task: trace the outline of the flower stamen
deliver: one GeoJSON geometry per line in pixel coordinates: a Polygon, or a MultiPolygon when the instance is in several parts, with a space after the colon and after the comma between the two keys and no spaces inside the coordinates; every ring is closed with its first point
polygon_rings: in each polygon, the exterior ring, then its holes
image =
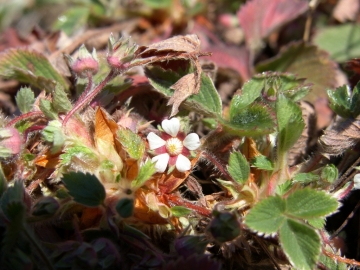
{"type": "Polygon", "coordinates": [[[165,145],[168,152],[171,156],[175,156],[181,154],[183,149],[183,143],[177,138],[171,138],[166,141],[166,145],[165,145]]]}

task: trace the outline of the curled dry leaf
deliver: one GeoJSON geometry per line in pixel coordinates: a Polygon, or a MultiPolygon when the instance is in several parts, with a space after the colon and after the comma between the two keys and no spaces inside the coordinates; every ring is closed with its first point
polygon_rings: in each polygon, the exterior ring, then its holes
{"type": "Polygon", "coordinates": [[[323,154],[332,156],[337,155],[341,155],[345,150],[350,149],[357,144],[360,140],[360,119],[358,118],[354,120],[350,119],[344,120],[338,123],[330,130],[325,131],[325,133],[320,139],[320,145],[322,146],[322,150],[323,154]]]}

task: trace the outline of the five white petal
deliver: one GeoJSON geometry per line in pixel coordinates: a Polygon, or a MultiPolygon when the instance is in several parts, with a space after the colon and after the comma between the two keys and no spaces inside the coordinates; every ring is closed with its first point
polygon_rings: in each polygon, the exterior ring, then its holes
{"type": "Polygon", "coordinates": [[[163,172],[166,170],[170,157],[168,153],[164,153],[156,156],[152,158],[152,162],[156,162],[155,167],[157,171],[158,172],[162,173],[163,172]]]}
{"type": "Polygon", "coordinates": [[[176,168],[179,172],[183,172],[187,171],[191,169],[191,163],[189,159],[183,155],[181,154],[179,154],[175,164],[176,168]]]}
{"type": "Polygon", "coordinates": [[[195,133],[189,133],[185,138],[183,142],[183,144],[187,149],[191,150],[195,150],[200,147],[200,141],[199,136],[195,133]]]}
{"type": "Polygon", "coordinates": [[[153,132],[150,132],[147,137],[148,143],[149,141],[149,146],[150,150],[153,150],[165,145],[166,144],[165,140],[164,140],[157,135],[153,132]]]}

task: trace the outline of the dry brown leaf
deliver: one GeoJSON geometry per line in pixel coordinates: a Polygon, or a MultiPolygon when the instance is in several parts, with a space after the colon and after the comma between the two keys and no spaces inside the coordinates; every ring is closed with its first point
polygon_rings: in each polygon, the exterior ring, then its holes
{"type": "Polygon", "coordinates": [[[348,119],[337,123],[331,130],[327,130],[324,135],[320,138],[320,142],[322,149],[323,154],[329,155],[331,156],[336,155],[340,155],[348,149],[350,149],[357,144],[360,140],[360,119],[351,120],[353,119],[348,119]]]}
{"type": "Polygon", "coordinates": [[[136,54],[139,53],[143,55],[151,52],[153,54],[157,52],[171,51],[176,52],[186,52],[190,53],[195,52],[199,52],[200,50],[200,41],[197,35],[193,34],[194,35],[179,36],[175,36],[173,37],[157,43],[152,44],[148,46],[142,46],[138,49],[136,54]]]}
{"type": "Polygon", "coordinates": [[[183,101],[188,97],[193,94],[198,94],[200,89],[200,81],[198,77],[195,73],[191,73],[186,75],[180,79],[173,85],[170,88],[175,90],[173,95],[169,100],[167,104],[168,105],[172,105],[171,117],[177,114],[179,110],[178,109],[178,108],[183,101]]]}
{"type": "Polygon", "coordinates": [[[115,121],[107,117],[106,113],[102,108],[98,107],[96,111],[95,118],[95,142],[97,139],[101,139],[107,142],[112,145],[114,144],[114,135],[118,127],[115,121]]]}

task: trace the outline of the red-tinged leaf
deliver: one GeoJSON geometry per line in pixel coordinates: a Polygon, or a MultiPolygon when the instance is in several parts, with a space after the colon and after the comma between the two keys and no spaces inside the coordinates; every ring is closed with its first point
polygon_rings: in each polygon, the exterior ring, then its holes
{"type": "Polygon", "coordinates": [[[52,91],[55,87],[56,83],[58,83],[66,89],[68,89],[68,86],[65,80],[54,68],[50,63],[46,57],[38,52],[26,49],[10,49],[0,54],[0,75],[6,78],[15,79],[22,82],[29,83],[41,89],[44,89],[48,92],[52,91]]]}
{"type": "Polygon", "coordinates": [[[270,35],[271,33],[302,14],[308,10],[308,1],[304,0],[252,0],[243,5],[238,12],[238,16],[239,22],[245,34],[246,42],[249,48],[255,52],[262,47],[262,40],[270,35]]]}
{"type": "Polygon", "coordinates": [[[206,49],[212,52],[212,57],[204,57],[212,61],[222,68],[228,68],[233,69],[238,72],[243,80],[246,81],[251,78],[250,60],[250,56],[248,51],[245,46],[241,48],[228,46],[225,48],[221,46],[211,46],[206,49]]]}

